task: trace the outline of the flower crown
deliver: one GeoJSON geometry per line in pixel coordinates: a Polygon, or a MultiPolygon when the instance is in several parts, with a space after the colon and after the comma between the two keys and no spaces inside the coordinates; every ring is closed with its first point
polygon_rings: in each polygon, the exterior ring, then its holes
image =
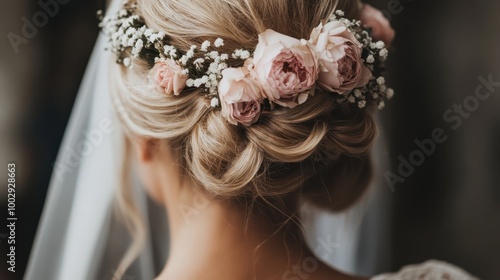
{"type": "Polygon", "coordinates": [[[140,58],[148,62],[151,69],[148,77],[150,85],[159,92],[168,96],[179,96],[185,88],[198,88],[205,97],[209,99],[212,107],[221,109],[221,113],[231,124],[248,126],[257,122],[263,109],[272,110],[279,106],[292,108],[307,101],[308,97],[314,95],[318,87],[321,94],[332,94],[339,103],[356,103],[359,108],[364,108],[369,103],[375,103],[381,110],[385,105],[384,100],[393,98],[394,91],[385,85],[385,79],[382,74],[388,53],[385,43],[389,44],[394,34],[387,21],[380,12],[367,5],[363,9],[361,18],[367,18],[370,24],[344,18],[344,11],[336,10],[329,19],[313,29],[309,39],[296,39],[269,29],[259,35],[259,40],[255,49],[237,49],[231,54],[218,51],[224,44],[224,40],[219,38],[214,41],[205,41],[200,46],[194,45],[184,52],[170,44],[171,40],[167,34],[155,31],[147,27],[143,18],[135,14],[136,4],[126,5],[117,13],[106,17],[102,17],[102,11],[97,12],[101,20],[100,26],[109,39],[109,49],[117,55],[117,62],[127,67],[133,67],[133,59],[140,58]],[[387,31],[386,42],[376,41],[369,34],[382,33],[387,31]],[[241,66],[231,68],[229,64],[241,66]]]}

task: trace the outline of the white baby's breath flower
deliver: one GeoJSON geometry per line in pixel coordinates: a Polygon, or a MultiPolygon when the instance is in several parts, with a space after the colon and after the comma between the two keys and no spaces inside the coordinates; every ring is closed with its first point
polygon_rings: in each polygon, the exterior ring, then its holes
{"type": "Polygon", "coordinates": [[[195,80],[194,81],[194,87],[197,87],[198,88],[203,84],[201,79],[197,79],[195,80]]]}
{"type": "Polygon", "coordinates": [[[394,90],[392,88],[388,88],[386,92],[386,95],[389,100],[393,98],[394,94],[394,90]]]}
{"type": "Polygon", "coordinates": [[[378,99],[379,98],[379,94],[377,93],[373,93],[372,96],[374,99],[378,99]]]}
{"type": "Polygon", "coordinates": [[[362,94],[361,90],[357,89],[355,89],[354,92],[355,97],[360,98],[362,94]]]}
{"type": "Polygon", "coordinates": [[[220,63],[218,66],[218,70],[221,71],[229,67],[228,66],[226,63],[220,63]]]}
{"type": "Polygon", "coordinates": [[[192,79],[188,79],[186,82],[186,86],[189,87],[193,87],[194,84],[194,80],[192,79]]]}
{"type": "Polygon", "coordinates": [[[378,49],[382,49],[385,48],[385,43],[382,41],[377,41],[375,44],[378,49]]]}
{"type": "Polygon", "coordinates": [[[218,48],[224,45],[224,40],[221,38],[219,38],[215,40],[214,45],[214,46],[218,48]]]}
{"type": "Polygon", "coordinates": [[[133,27],[129,27],[126,31],[125,35],[126,34],[128,36],[130,36],[137,32],[137,31],[138,30],[133,27]]]}
{"type": "Polygon", "coordinates": [[[218,73],[218,64],[216,63],[211,63],[208,70],[211,73],[218,73]]]}
{"type": "Polygon", "coordinates": [[[385,107],[385,103],[386,102],[382,101],[378,104],[378,109],[381,110],[385,107]]]}
{"type": "Polygon", "coordinates": [[[385,48],[384,48],[380,50],[379,55],[383,58],[387,58],[388,54],[388,50],[385,48]]]}
{"type": "Polygon", "coordinates": [[[184,69],[180,72],[184,75],[188,75],[189,74],[189,70],[188,69],[184,69]]]}
{"type": "Polygon", "coordinates": [[[177,51],[174,47],[174,49],[172,49],[169,53],[170,56],[174,58],[178,57],[177,56],[177,51]]]}
{"type": "Polygon", "coordinates": [[[158,35],[153,33],[154,34],[152,34],[148,37],[147,37],[149,42],[154,43],[156,43],[154,42],[158,39],[158,35]]]}
{"type": "Polygon", "coordinates": [[[135,47],[138,51],[139,52],[143,49],[144,43],[142,39],[140,39],[136,41],[135,46],[135,47]]]}
{"type": "Polygon", "coordinates": [[[225,53],[223,54],[221,54],[220,57],[221,60],[224,61],[229,59],[229,55],[225,53]]]}
{"type": "Polygon", "coordinates": [[[201,46],[201,50],[205,52],[206,52],[208,48],[209,48],[211,44],[210,41],[207,40],[203,42],[201,46]]]}
{"type": "Polygon", "coordinates": [[[216,51],[212,51],[209,53],[209,57],[214,60],[216,60],[218,57],[220,60],[219,54],[220,53],[216,51]]]}
{"type": "Polygon", "coordinates": [[[174,47],[169,45],[165,45],[164,47],[163,45],[164,50],[164,54],[166,55],[170,55],[170,53],[174,48],[174,47]]]}
{"type": "Polygon", "coordinates": [[[238,49],[234,51],[232,55],[233,58],[236,59],[240,58],[241,56],[241,54],[242,50],[240,49],[238,49]]]}
{"type": "Polygon", "coordinates": [[[386,85],[384,84],[385,85],[380,85],[379,88],[381,92],[385,92],[387,89],[386,85]]]}
{"type": "Polygon", "coordinates": [[[209,78],[207,75],[203,75],[205,76],[202,76],[201,81],[204,85],[205,84],[208,82],[209,78]]]}
{"type": "Polygon", "coordinates": [[[131,65],[131,59],[128,57],[127,57],[123,59],[123,65],[126,67],[130,67],[131,65]]]}
{"type": "Polygon", "coordinates": [[[374,56],[370,54],[367,58],[366,62],[371,64],[375,62],[375,60],[374,56]]]}
{"type": "Polygon", "coordinates": [[[187,55],[183,55],[180,59],[179,62],[184,66],[186,66],[189,59],[187,55]]]}
{"type": "Polygon", "coordinates": [[[381,77],[377,78],[377,80],[376,80],[378,85],[384,85],[385,83],[385,78],[383,76],[379,76],[381,77]]]}
{"type": "Polygon", "coordinates": [[[358,107],[362,109],[362,108],[366,107],[366,101],[364,100],[362,100],[358,102],[358,107]]]}
{"type": "Polygon", "coordinates": [[[334,13],[337,15],[341,17],[342,17],[346,14],[341,10],[338,10],[334,13]]]}
{"type": "Polygon", "coordinates": [[[356,100],[354,96],[350,95],[347,99],[350,103],[355,103],[356,100]]]}
{"type": "Polygon", "coordinates": [[[214,108],[218,106],[219,106],[219,99],[215,97],[211,99],[211,107],[215,107],[214,108]]]}
{"type": "Polygon", "coordinates": [[[147,29],[144,33],[145,36],[148,37],[152,35],[153,34],[153,30],[151,29],[147,29]]]}
{"type": "Polygon", "coordinates": [[[196,59],[193,63],[198,70],[200,70],[201,67],[205,61],[205,59],[203,58],[199,58],[197,59],[196,59]]]}
{"type": "Polygon", "coordinates": [[[248,59],[250,56],[250,52],[246,50],[242,50],[241,53],[240,57],[242,58],[240,59],[248,59]]]}
{"type": "Polygon", "coordinates": [[[130,47],[134,46],[135,42],[135,39],[134,38],[130,38],[130,40],[129,38],[125,46],[130,47]]]}

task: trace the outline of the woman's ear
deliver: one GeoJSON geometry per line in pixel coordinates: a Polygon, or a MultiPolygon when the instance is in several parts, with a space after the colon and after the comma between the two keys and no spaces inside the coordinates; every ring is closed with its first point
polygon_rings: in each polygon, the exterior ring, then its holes
{"type": "Polygon", "coordinates": [[[157,140],[141,138],[134,138],[136,139],[131,139],[132,144],[134,148],[137,159],[142,163],[148,163],[152,161],[153,160],[156,153],[158,141],[157,140]]]}

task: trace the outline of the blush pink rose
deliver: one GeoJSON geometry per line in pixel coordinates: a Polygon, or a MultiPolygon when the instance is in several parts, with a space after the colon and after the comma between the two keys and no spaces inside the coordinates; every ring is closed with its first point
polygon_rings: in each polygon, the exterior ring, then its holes
{"type": "Polygon", "coordinates": [[[161,59],[157,62],[156,62],[152,70],[153,75],[153,79],[155,86],[163,92],[168,95],[179,95],[181,91],[185,88],[188,75],[182,73],[183,68],[173,60],[169,59],[161,59]]]}
{"type": "Polygon", "coordinates": [[[261,111],[262,95],[260,86],[250,75],[250,73],[247,68],[241,67],[243,68],[228,68],[222,71],[222,75],[223,77],[218,86],[219,96],[221,103],[221,113],[223,117],[227,119],[229,123],[236,125],[239,123],[248,126],[254,123],[259,119],[261,111]]]}
{"type": "Polygon", "coordinates": [[[292,108],[306,101],[309,95],[314,93],[314,86],[318,76],[318,64],[317,59],[310,43],[304,40],[299,40],[276,32],[272,30],[268,30],[259,35],[259,42],[255,50],[253,58],[247,61],[246,65],[250,67],[253,76],[261,83],[267,98],[271,101],[282,106],[292,108]]]}
{"type": "Polygon", "coordinates": [[[349,92],[356,88],[362,87],[366,85],[371,77],[371,72],[364,64],[362,57],[362,44],[356,39],[354,34],[341,21],[332,21],[323,26],[322,24],[313,30],[310,41],[315,47],[319,60],[320,70],[318,82],[319,86],[328,91],[336,92],[340,94],[344,94],[349,92]]]}
{"type": "Polygon", "coordinates": [[[390,46],[395,36],[395,32],[390,25],[389,20],[385,17],[381,11],[367,4],[364,4],[360,14],[360,20],[365,27],[369,27],[372,32],[371,36],[376,40],[380,40],[384,42],[388,46],[390,46]]]}

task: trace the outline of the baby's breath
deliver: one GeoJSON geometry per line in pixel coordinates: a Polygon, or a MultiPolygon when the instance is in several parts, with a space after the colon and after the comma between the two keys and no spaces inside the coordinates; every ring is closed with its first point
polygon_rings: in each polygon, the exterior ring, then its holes
{"type": "MultiPolygon", "coordinates": [[[[129,4],[117,13],[104,17],[102,11],[97,12],[101,21],[99,25],[104,33],[109,39],[107,49],[111,51],[117,55],[117,62],[122,64],[126,67],[133,67],[133,61],[138,58],[146,60],[152,68],[159,60],[170,59],[181,67],[181,74],[188,76],[186,86],[192,88],[199,88],[208,99],[211,107],[220,107],[218,92],[218,86],[223,77],[222,72],[232,66],[228,64],[243,65],[245,61],[253,57],[253,50],[237,49],[230,53],[221,52],[225,43],[224,39],[206,40],[199,45],[193,45],[188,49],[181,49],[171,44],[171,38],[162,32],[158,32],[147,27],[144,20],[135,13],[136,4],[129,4]]],[[[375,103],[380,110],[385,107],[384,99],[391,99],[394,95],[394,90],[387,87],[385,77],[380,75],[383,70],[383,63],[388,57],[389,52],[384,42],[380,41],[374,41],[367,30],[363,28],[360,21],[346,19],[344,11],[338,10],[329,17],[329,22],[336,21],[341,22],[352,33],[362,46],[362,59],[364,66],[370,70],[373,75],[365,86],[353,89],[350,93],[336,95],[338,104],[344,102],[355,104],[360,108],[366,107],[369,102],[375,103]]]]}

